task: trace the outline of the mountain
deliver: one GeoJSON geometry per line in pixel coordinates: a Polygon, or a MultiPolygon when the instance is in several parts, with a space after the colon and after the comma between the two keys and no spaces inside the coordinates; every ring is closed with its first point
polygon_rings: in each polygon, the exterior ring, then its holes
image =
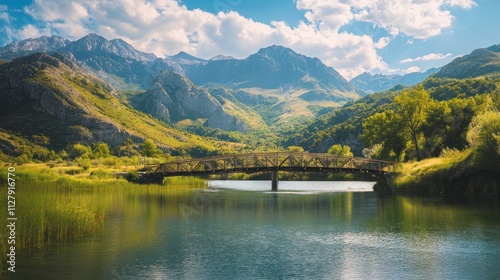
{"type": "Polygon", "coordinates": [[[317,58],[312,58],[299,54],[288,48],[273,45],[269,47],[261,49],[256,53],[244,59],[223,59],[211,60],[206,63],[196,65],[190,68],[186,71],[186,75],[195,83],[199,85],[212,84],[217,84],[240,88],[284,89],[293,91],[298,89],[321,90],[334,97],[338,101],[344,101],[353,99],[353,95],[357,95],[355,87],[346,80],[336,71],[332,68],[325,65],[317,58]]]}
{"type": "MultiPolygon", "coordinates": [[[[287,132],[283,146],[298,145],[311,152],[325,152],[334,144],[349,145],[356,155],[361,155],[363,147],[358,137],[363,131],[363,120],[375,114],[390,109],[389,105],[395,96],[399,95],[404,87],[400,85],[385,91],[375,93],[354,101],[312,120],[303,127],[295,128],[287,132]]],[[[421,84],[435,101],[445,101],[453,99],[460,99],[489,94],[494,94],[498,87],[500,80],[500,58],[500,44],[487,48],[474,50],[471,54],[456,59],[444,66],[436,73],[426,78],[421,84]],[[483,75],[492,75],[487,79],[483,79],[483,75]]],[[[451,118],[448,121],[445,117],[444,122],[453,122],[455,128],[469,124],[462,120],[451,118]]],[[[368,74],[362,74],[366,79],[376,77],[368,74]]],[[[465,112],[463,116],[472,116],[472,112],[465,112]]],[[[440,128],[433,131],[441,131],[440,128]]],[[[459,118],[459,114],[454,117],[459,118]]]]}
{"type": "Polygon", "coordinates": [[[439,71],[439,68],[432,68],[424,72],[416,72],[403,75],[389,75],[377,74],[373,75],[366,72],[350,80],[350,84],[351,83],[358,88],[368,93],[379,92],[387,90],[397,85],[410,86],[421,82],[431,75],[439,71]]]}
{"type": "Polygon", "coordinates": [[[173,151],[194,146],[214,147],[210,140],[204,139],[168,128],[160,122],[141,113],[122,103],[116,96],[117,94],[110,85],[95,75],[84,70],[60,54],[49,55],[42,53],[37,53],[29,56],[22,57],[0,65],[0,128],[17,134],[28,139],[35,137],[45,137],[50,140],[46,145],[55,149],[67,148],[71,143],[82,143],[87,145],[104,142],[111,146],[120,145],[129,138],[136,142],[141,142],[148,138],[153,139],[162,149],[173,151]]]}
{"type": "Polygon", "coordinates": [[[48,36],[42,36],[42,37],[13,42],[1,48],[0,49],[0,57],[3,59],[10,60],[14,58],[24,56],[38,52],[51,52],[60,49],[64,47],[72,41],[56,36],[46,37],[48,36]]]}
{"type": "MultiPolygon", "coordinates": [[[[196,86],[189,79],[177,73],[164,71],[154,78],[152,87],[146,92],[134,97],[134,102],[139,110],[143,111],[167,123],[174,123],[188,119],[195,121],[199,119],[203,119],[206,126],[214,128],[218,128],[229,131],[233,130],[245,132],[251,129],[256,129],[260,127],[252,126],[252,122],[244,122],[252,118],[238,116],[238,112],[245,112],[229,101],[223,98],[219,100],[209,93],[207,89],[196,86]]],[[[254,118],[259,119],[257,114],[254,118]]],[[[262,120],[260,125],[264,124],[262,120]]]]}
{"type": "Polygon", "coordinates": [[[234,59],[234,57],[230,56],[221,55],[217,55],[213,57],[209,60],[221,60],[234,59]]]}
{"type": "Polygon", "coordinates": [[[487,48],[482,48],[474,50],[472,53],[455,59],[440,70],[435,76],[438,78],[456,78],[460,79],[472,77],[477,77],[494,73],[500,73],[500,44],[498,45],[494,45],[487,48]]]}
{"type": "Polygon", "coordinates": [[[89,67],[97,74],[110,82],[116,87],[122,89],[126,89],[132,85],[136,85],[140,88],[148,88],[152,79],[160,69],[170,68],[153,54],[141,52],[136,50],[130,45],[123,40],[117,39],[109,41],[103,37],[95,34],[90,34],[80,39],[70,43],[63,48],[58,50],[69,58],[74,58],[76,63],[89,67]]]}
{"type": "Polygon", "coordinates": [[[114,56],[137,61],[144,62],[149,62],[158,58],[153,54],[141,52],[134,49],[131,45],[120,39],[116,39],[109,41],[103,37],[93,33],[91,33],[76,41],[70,43],[60,50],[71,52],[77,59],[84,60],[96,56],[114,56]]]}
{"type": "Polygon", "coordinates": [[[162,61],[164,62],[176,72],[184,75],[187,69],[195,65],[200,64],[206,63],[207,61],[203,59],[195,57],[185,52],[182,51],[177,54],[172,56],[167,57],[162,61]]]}
{"type": "Polygon", "coordinates": [[[132,89],[146,89],[150,88],[152,80],[162,70],[173,71],[185,75],[197,85],[220,85],[241,88],[256,88],[277,90],[283,94],[296,92],[301,94],[306,93],[301,99],[308,101],[313,100],[321,101],[326,100],[338,103],[343,103],[360,97],[360,93],[334,69],[325,65],[317,58],[312,58],[299,54],[288,48],[277,46],[272,46],[264,48],[244,59],[235,59],[231,57],[220,55],[208,60],[195,57],[184,52],[161,59],[152,54],[138,51],[121,39],[108,40],[101,36],[91,33],[75,41],[70,41],[57,37],[44,37],[12,43],[0,49],[0,59],[8,60],[26,55],[22,49],[28,49],[32,52],[42,50],[48,52],[60,52],[77,65],[92,71],[112,84],[115,88],[127,90],[132,89]]]}

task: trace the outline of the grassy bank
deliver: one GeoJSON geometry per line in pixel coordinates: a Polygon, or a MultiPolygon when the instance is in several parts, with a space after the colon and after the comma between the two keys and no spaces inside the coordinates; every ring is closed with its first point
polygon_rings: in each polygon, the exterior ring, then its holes
{"type": "Polygon", "coordinates": [[[500,195],[500,175],[499,171],[485,168],[475,158],[475,153],[469,149],[464,151],[449,151],[436,158],[431,158],[420,161],[401,164],[394,178],[393,182],[398,192],[424,193],[453,195],[459,193],[472,194],[480,194],[497,196],[500,195]]]}
{"type": "MultiPolygon", "coordinates": [[[[49,167],[45,164],[30,164],[16,168],[14,173],[16,182],[15,195],[15,215],[17,219],[15,233],[15,245],[17,254],[22,249],[38,249],[43,248],[50,244],[59,244],[97,235],[103,230],[108,209],[112,208],[113,201],[104,201],[102,198],[106,192],[123,196],[153,198],[168,195],[181,189],[187,192],[194,188],[201,188],[205,186],[205,181],[194,178],[168,178],[165,182],[166,186],[152,185],[139,185],[130,183],[123,179],[117,179],[111,173],[116,169],[99,166],[86,170],[73,166],[62,165],[49,167]]],[[[0,180],[0,204],[5,211],[0,211],[0,219],[6,222],[8,197],[7,188],[7,166],[3,165],[0,180]]],[[[6,261],[7,247],[7,239],[4,231],[0,245],[2,263],[0,267],[3,272],[6,261]]]]}

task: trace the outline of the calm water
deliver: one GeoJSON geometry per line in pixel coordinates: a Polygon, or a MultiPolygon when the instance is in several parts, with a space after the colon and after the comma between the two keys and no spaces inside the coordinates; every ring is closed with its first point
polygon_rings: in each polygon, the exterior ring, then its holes
{"type": "Polygon", "coordinates": [[[43,251],[20,251],[16,274],[8,274],[9,279],[500,279],[500,203],[498,199],[473,197],[449,199],[386,195],[371,192],[372,183],[360,182],[280,182],[280,192],[270,193],[270,182],[212,181],[206,190],[198,190],[173,197],[169,195],[145,196],[136,193],[108,194],[98,200],[105,201],[107,217],[104,232],[99,236],[67,244],[54,245],[43,251]]]}

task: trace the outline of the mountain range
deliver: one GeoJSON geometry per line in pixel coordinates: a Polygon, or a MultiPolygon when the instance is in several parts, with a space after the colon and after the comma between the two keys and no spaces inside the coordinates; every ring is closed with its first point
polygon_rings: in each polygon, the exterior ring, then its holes
{"type": "Polygon", "coordinates": [[[359,89],[369,93],[379,92],[387,90],[395,86],[399,85],[410,86],[421,82],[431,75],[437,73],[441,68],[431,68],[424,72],[415,72],[403,75],[389,75],[377,74],[373,75],[367,72],[364,73],[350,80],[350,83],[359,89]]]}
{"type": "MultiPolygon", "coordinates": [[[[427,72],[402,76],[388,76],[363,74],[348,82],[334,69],[325,65],[318,59],[299,54],[288,48],[277,46],[263,48],[243,60],[220,55],[206,61],[183,52],[166,58],[160,58],[153,54],[138,51],[121,39],[108,40],[96,34],[90,34],[78,40],[71,41],[55,36],[15,42],[0,48],[0,73],[0,129],[13,131],[28,139],[37,135],[44,135],[50,139],[48,146],[62,148],[71,143],[88,143],[105,142],[114,147],[128,139],[140,142],[149,137],[165,150],[187,149],[200,145],[212,150],[218,145],[214,139],[202,138],[180,130],[195,131],[201,136],[199,126],[216,131],[236,131],[245,134],[256,132],[266,135],[271,131],[275,134],[284,129],[294,129],[298,123],[306,123],[315,119],[319,115],[359,99],[369,100],[366,92],[376,91],[399,84],[419,83],[428,76],[447,78],[473,77],[499,71],[499,45],[477,50],[469,55],[456,59],[441,69],[431,69],[427,72]]],[[[298,140],[293,143],[314,143],[314,151],[322,151],[332,141],[298,140]]],[[[335,125],[335,120],[328,120],[328,114],[321,117],[325,124],[335,125]]],[[[356,133],[349,135],[354,146],[356,133]]],[[[316,125],[318,131],[328,129],[316,125]]],[[[308,134],[308,139],[315,139],[308,134]]]]}

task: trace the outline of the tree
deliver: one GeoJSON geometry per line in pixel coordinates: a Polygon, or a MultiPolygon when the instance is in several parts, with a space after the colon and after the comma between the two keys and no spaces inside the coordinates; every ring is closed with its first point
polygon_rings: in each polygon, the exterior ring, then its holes
{"type": "Polygon", "coordinates": [[[110,151],[109,147],[106,143],[100,142],[93,151],[93,156],[96,158],[102,158],[109,157],[110,155],[110,151]]]}
{"type": "Polygon", "coordinates": [[[407,130],[416,152],[417,159],[421,160],[423,157],[419,143],[419,139],[421,132],[422,125],[426,122],[427,111],[430,101],[430,94],[424,89],[422,85],[420,85],[404,91],[393,99],[396,106],[396,113],[401,122],[407,130]]]}
{"type": "Polygon", "coordinates": [[[467,133],[467,139],[471,148],[475,151],[475,156],[477,163],[483,165],[481,166],[491,168],[494,170],[498,170],[500,166],[500,112],[489,110],[475,116],[472,121],[469,127],[469,131],[467,133]]]}
{"type": "Polygon", "coordinates": [[[351,151],[350,146],[347,145],[335,144],[331,146],[327,152],[328,153],[334,155],[341,156],[345,156],[350,157],[348,156],[353,156],[353,154],[351,151]]]}
{"type": "Polygon", "coordinates": [[[363,123],[363,132],[359,138],[363,145],[363,146],[368,148],[371,157],[389,160],[393,160],[396,159],[403,154],[407,140],[401,132],[403,129],[398,117],[393,110],[388,110],[381,113],[377,113],[367,118],[363,123]]]}
{"type": "Polygon", "coordinates": [[[70,158],[75,159],[80,157],[83,158],[90,158],[90,157],[92,154],[90,147],[80,144],[74,144],[71,148],[69,154],[70,158]]]}
{"type": "Polygon", "coordinates": [[[141,155],[149,157],[153,157],[161,153],[161,151],[159,151],[156,145],[153,141],[152,139],[146,139],[141,146],[141,155]]]}
{"type": "Polygon", "coordinates": [[[302,153],[304,152],[304,148],[303,148],[299,146],[290,146],[286,149],[290,152],[293,153],[302,153]]]}

